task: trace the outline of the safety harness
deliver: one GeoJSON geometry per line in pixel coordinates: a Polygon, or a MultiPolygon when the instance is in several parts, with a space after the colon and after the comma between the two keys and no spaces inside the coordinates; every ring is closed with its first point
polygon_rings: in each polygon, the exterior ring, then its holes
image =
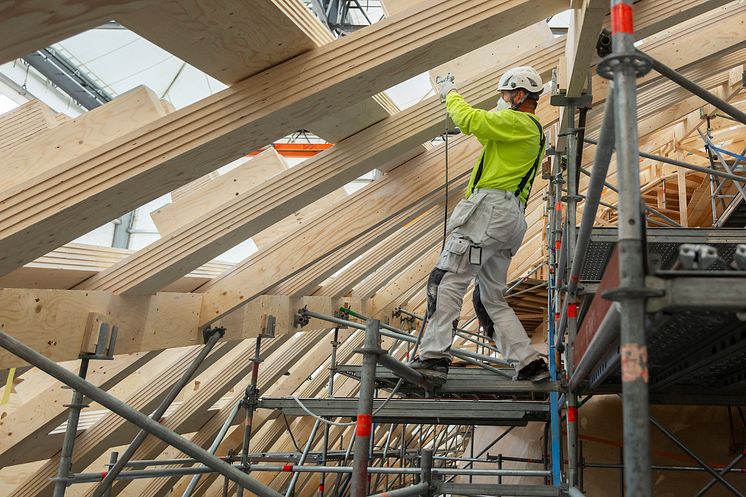
{"type": "MultiPolygon", "coordinates": [[[[532,166],[521,179],[517,188],[514,193],[515,197],[520,197],[520,194],[528,182],[530,184],[526,199],[527,202],[536,172],[537,172],[539,164],[545,144],[545,137],[543,129],[537,119],[528,114],[527,115],[537,127],[540,137],[540,142],[538,154],[532,166]]],[[[471,194],[475,190],[483,172],[485,151],[483,150],[472,187],[471,194]]]]}

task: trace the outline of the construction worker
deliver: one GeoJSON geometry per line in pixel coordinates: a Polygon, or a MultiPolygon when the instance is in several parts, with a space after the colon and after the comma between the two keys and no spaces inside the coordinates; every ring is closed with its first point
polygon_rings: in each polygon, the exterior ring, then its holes
{"type": "Polygon", "coordinates": [[[440,83],[440,94],[453,121],[463,133],[475,136],[483,146],[482,154],[474,166],[464,199],[460,201],[450,218],[447,228],[450,234],[436,266],[431,273],[428,282],[428,307],[429,321],[421,342],[419,356],[410,364],[435,383],[445,382],[451,361],[450,350],[454,329],[457,325],[462,302],[470,282],[477,277],[481,304],[494,326],[494,339],[503,356],[516,370],[515,379],[541,381],[549,377],[546,363],[532,346],[523,326],[504,298],[508,268],[512,258],[521,245],[527,227],[524,212],[534,178],[545,151],[545,138],[542,127],[534,114],[543,85],[540,75],[532,67],[516,67],[506,72],[500,80],[498,88],[502,95],[494,112],[472,108],[457,91],[452,77],[440,83]]]}

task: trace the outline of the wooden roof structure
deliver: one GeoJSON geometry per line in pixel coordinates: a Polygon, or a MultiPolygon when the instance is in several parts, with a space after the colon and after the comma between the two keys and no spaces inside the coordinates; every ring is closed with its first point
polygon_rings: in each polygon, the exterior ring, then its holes
{"type": "MultiPolygon", "coordinates": [[[[331,326],[315,320],[299,331],[292,318],[301,306],[328,314],[342,304],[387,321],[399,305],[422,315],[426,302],[424,287],[441,245],[443,208],[454,208],[457,194],[444,206],[443,146],[422,145],[442,133],[443,107],[436,95],[401,111],[381,92],[417,74],[452,63],[470,77],[457,83],[468,102],[486,108],[495,102],[498,77],[512,65],[532,65],[547,79],[557,70],[560,88],[571,96],[580,95],[590,73],[594,108],[588,112],[587,137],[596,138],[609,82],[595,74],[595,43],[601,28],[609,24],[608,0],[434,0],[387,2],[390,18],[336,40],[299,0],[166,0],[158,3],[139,0],[9,1],[0,7],[0,62],[6,62],[113,19],[229,86],[226,90],[176,111],[146,88],[138,88],[76,119],[65,118],[34,100],[0,117],[0,154],[4,170],[0,212],[0,328],[50,358],[73,370],[95,319],[118,326],[117,357],[93,367],[88,380],[144,412],[151,412],[197,353],[204,325],[223,324],[227,334],[161,423],[206,448],[244,391],[256,340],[271,314],[276,318],[276,337],[264,346],[259,388],[266,396],[323,396],[331,348],[331,326]],[[173,203],[152,215],[163,238],[137,252],[70,243],[90,230],[171,191],[173,203]],[[335,144],[290,170],[271,149],[227,175],[214,174],[219,167],[302,127],[335,144]],[[260,250],[234,266],[214,261],[217,255],[253,236],[260,250]],[[546,18],[570,8],[574,11],[567,36],[541,36],[546,18]],[[338,191],[344,184],[378,167],[386,174],[347,198],[338,191]]],[[[740,108],[746,108],[743,88],[746,4],[726,0],[638,0],[634,20],[644,51],[740,108]]],[[[0,369],[17,368],[9,401],[0,407],[0,494],[15,497],[45,497],[57,469],[69,389],[0,349],[0,369]]],[[[714,109],[654,72],[638,80],[640,150],[707,165],[698,133],[714,109]]],[[[685,227],[711,225],[710,182],[702,174],[643,159],[640,164],[645,202],[685,227]]],[[[102,471],[112,449],[128,443],[136,428],[94,403],[87,411],[75,445],[75,471],[102,471]]],[[[537,177],[526,213],[529,230],[509,272],[516,281],[546,261],[546,181],[537,177]]],[[[284,452],[308,437],[313,422],[305,418],[286,422],[261,409],[254,418],[253,450],[284,452]]],[[[515,289],[512,301],[529,334],[544,327],[546,290],[540,287],[543,269],[515,289]]],[[[450,141],[450,192],[462,192],[481,147],[476,140],[461,135],[450,141]]],[[[152,497],[183,494],[188,478],[118,481],[111,495],[152,497]]],[[[744,127],[718,117],[712,119],[716,142],[738,151],[746,148],[744,127]]],[[[543,96],[537,113],[554,144],[562,121],[559,110],[543,96]]],[[[342,329],[338,361],[359,364],[360,333],[342,329]]],[[[137,459],[185,457],[151,436],[137,453],[137,459]]],[[[203,477],[195,495],[220,495],[223,483],[215,475],[203,477]]],[[[217,451],[220,455],[240,447],[243,429],[235,425],[217,451]]],[[[318,475],[302,476],[295,495],[307,497],[318,491],[318,475]]],[[[330,432],[331,445],[347,447],[352,429],[334,426],[330,432]]],[[[354,396],[358,383],[343,377],[336,385],[336,396],[354,396]]],[[[255,476],[264,483],[281,489],[289,475],[268,473],[255,476]]],[[[598,214],[599,225],[616,222],[613,208],[598,214]]],[[[70,487],[68,495],[89,496],[90,486],[70,487]]],[[[582,167],[592,168],[593,145],[587,145],[582,167]]],[[[617,195],[607,188],[601,200],[613,206],[617,195]]],[[[616,184],[614,162],[607,181],[616,184]]],[[[472,318],[468,299],[462,318],[472,318]]]]}

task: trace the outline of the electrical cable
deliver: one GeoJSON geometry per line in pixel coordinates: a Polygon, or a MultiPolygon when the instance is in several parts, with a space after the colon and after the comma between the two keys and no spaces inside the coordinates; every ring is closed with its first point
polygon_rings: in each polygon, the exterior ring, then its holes
{"type": "MultiPolygon", "coordinates": [[[[356,422],[338,422],[326,419],[314,413],[306,406],[302,402],[296,394],[290,397],[298,404],[300,408],[310,416],[319,421],[326,424],[336,426],[352,426],[356,425],[356,422]]],[[[397,384],[389,395],[379,407],[373,411],[372,415],[375,416],[386,406],[398,391],[403,383],[403,379],[399,379],[397,384]]],[[[413,358],[416,353],[423,335],[426,324],[429,318],[429,314],[426,312],[421,326],[412,353],[413,358]]]]}
{"type": "Polygon", "coordinates": [[[445,118],[445,131],[444,135],[445,147],[445,193],[444,214],[443,237],[441,250],[444,250],[447,237],[448,211],[449,193],[449,120],[449,115],[446,107],[445,118]]]}
{"type": "MultiPolygon", "coordinates": [[[[377,409],[373,411],[373,415],[378,414],[389,402],[398,391],[403,383],[403,379],[400,378],[388,397],[377,409]]],[[[426,313],[423,320],[420,330],[412,352],[412,357],[416,357],[416,353],[420,343],[422,336],[424,332],[424,329],[429,317],[429,313],[426,313]]]]}

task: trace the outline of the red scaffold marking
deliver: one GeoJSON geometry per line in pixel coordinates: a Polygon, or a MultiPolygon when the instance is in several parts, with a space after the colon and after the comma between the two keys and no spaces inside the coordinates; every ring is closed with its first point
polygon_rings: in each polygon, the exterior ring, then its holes
{"type": "Polygon", "coordinates": [[[324,486],[325,485],[321,484],[319,486],[319,491],[322,492],[324,491],[324,486]]]}
{"type": "Polygon", "coordinates": [[[577,422],[577,407],[568,407],[567,415],[568,419],[568,422],[574,423],[577,422]]]}
{"type": "Polygon", "coordinates": [[[108,473],[107,471],[103,471],[102,473],[101,471],[101,478],[102,480],[105,479],[108,473]]]}
{"type": "Polygon", "coordinates": [[[356,436],[361,437],[366,437],[370,436],[371,432],[372,424],[372,417],[373,416],[369,415],[362,414],[357,416],[356,436]]]}
{"type": "Polygon", "coordinates": [[[555,210],[558,212],[560,212],[562,209],[562,204],[560,202],[556,202],[555,206],[555,210]]]}
{"type": "Polygon", "coordinates": [[[557,240],[555,243],[555,247],[558,251],[561,247],[561,240],[557,240]]]}
{"type": "Polygon", "coordinates": [[[568,317],[571,318],[576,318],[578,314],[578,305],[576,304],[568,304],[568,317]]]}
{"type": "Polygon", "coordinates": [[[559,320],[561,316],[560,317],[560,313],[556,313],[555,312],[554,317],[555,320],[559,320]]]}
{"type": "Polygon", "coordinates": [[[293,466],[292,464],[284,464],[282,470],[284,472],[292,472],[293,466]]]}
{"type": "Polygon", "coordinates": [[[611,20],[612,34],[621,33],[626,33],[630,34],[634,33],[634,27],[633,10],[632,6],[624,3],[618,3],[611,9],[611,20]]]}

